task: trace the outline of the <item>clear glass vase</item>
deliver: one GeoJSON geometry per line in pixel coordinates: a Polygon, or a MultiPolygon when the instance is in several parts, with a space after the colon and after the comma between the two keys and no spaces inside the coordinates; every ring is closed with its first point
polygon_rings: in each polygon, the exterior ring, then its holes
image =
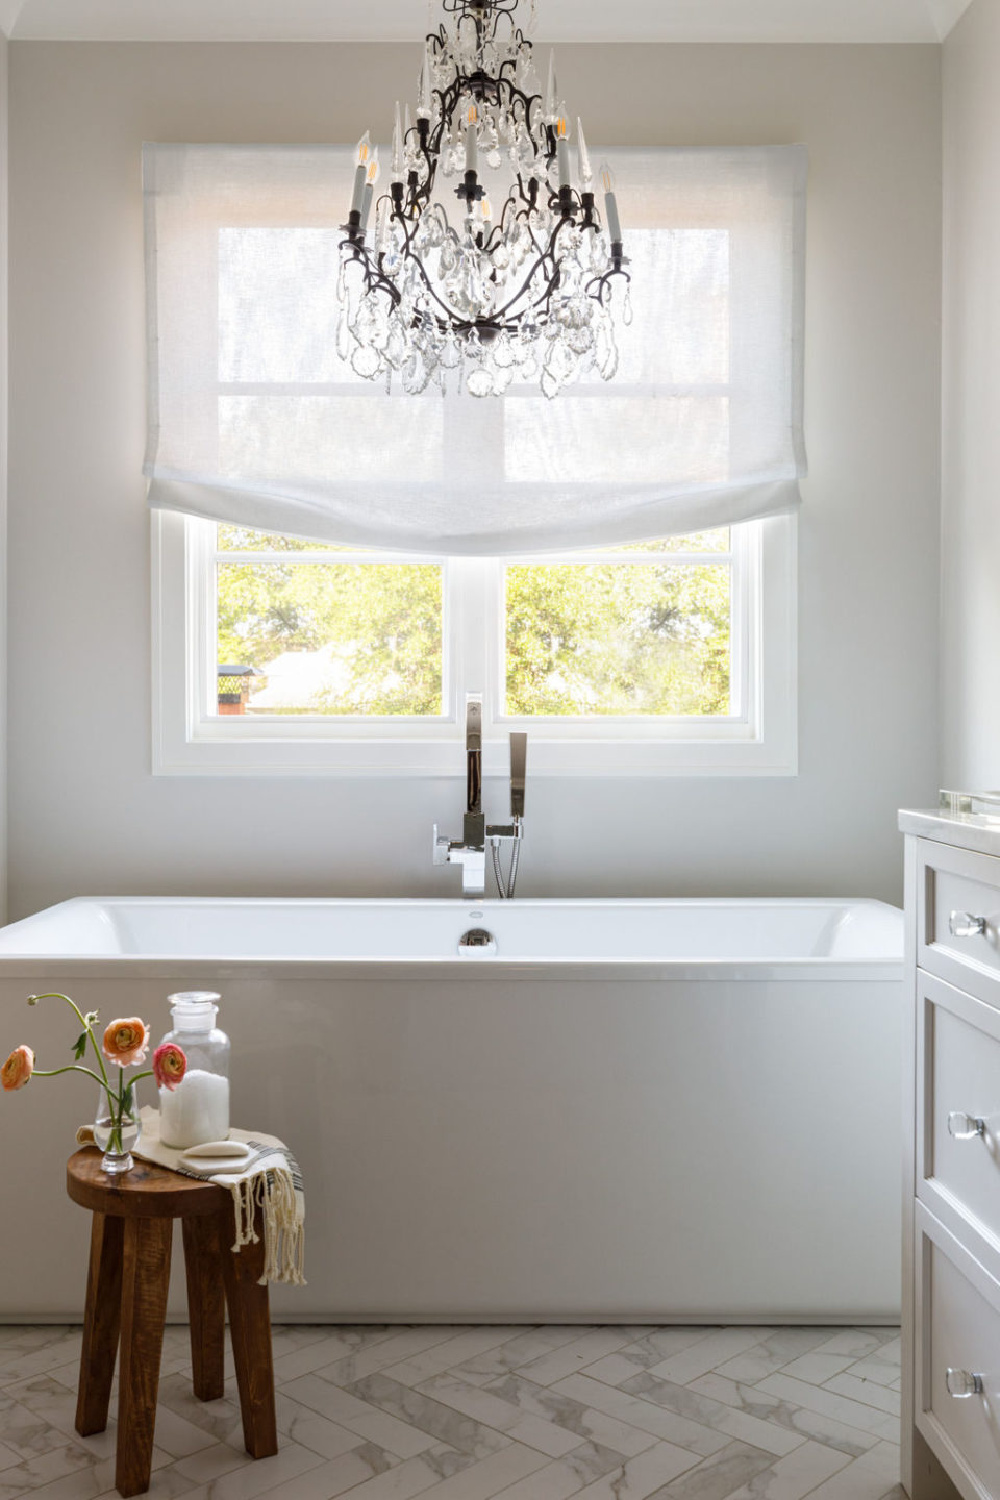
{"type": "Polygon", "coordinates": [[[134,1162],[131,1152],[140,1139],[141,1123],[139,1108],[134,1098],[134,1088],[131,1109],[123,1112],[118,1109],[117,1101],[111,1102],[103,1088],[99,1096],[97,1115],[94,1124],[94,1138],[96,1146],[103,1152],[102,1170],[109,1175],[119,1175],[132,1169],[134,1162]]]}

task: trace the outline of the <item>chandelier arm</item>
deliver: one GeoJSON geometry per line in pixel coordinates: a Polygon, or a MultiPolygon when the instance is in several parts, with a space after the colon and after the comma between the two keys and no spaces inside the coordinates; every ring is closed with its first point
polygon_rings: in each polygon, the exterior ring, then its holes
{"type": "Polygon", "coordinates": [[[548,250],[539,253],[526,278],[517,292],[500,308],[493,313],[494,318],[506,318],[512,309],[528,292],[539,270],[547,277],[545,287],[541,294],[520,313],[514,316],[519,320],[525,318],[530,311],[543,305],[547,307],[559,283],[560,275],[558,266],[553,260],[553,269],[548,273],[545,268],[546,260],[551,259],[548,250]]]}
{"type": "MultiPolygon", "coordinates": [[[[503,323],[508,332],[533,309],[547,304],[559,283],[560,273],[551,251],[561,224],[555,230],[547,248],[541,248],[529,227],[529,233],[537,254],[537,258],[521,286],[502,308],[496,310],[489,319],[458,320],[454,312],[436,291],[421,258],[411,247],[416,234],[416,227],[411,228],[401,219],[404,236],[404,253],[417,268],[428,293],[448,319],[445,326],[461,331],[475,327],[499,326],[498,320],[506,319],[510,309],[527,294],[539,270],[547,277],[543,291],[516,318],[513,323],[503,323]],[[552,273],[546,271],[546,260],[552,260],[552,273]]],[[[361,246],[366,266],[368,261],[368,252],[361,246]]],[[[397,306],[402,299],[397,292],[393,300],[397,306]]],[[[451,231],[457,242],[458,235],[451,231]]]]}
{"type": "Polygon", "coordinates": [[[416,233],[416,227],[411,232],[407,232],[404,225],[405,242],[404,253],[417,268],[421,278],[429,294],[441,309],[447,319],[447,326],[456,328],[459,326],[453,311],[436,291],[420,256],[410,248],[416,233]]]}
{"type": "Polygon", "coordinates": [[[559,231],[562,227],[562,221],[556,226],[546,247],[540,246],[529,223],[527,226],[537,257],[521,287],[504,305],[493,313],[493,318],[505,318],[509,312],[527,293],[539,270],[547,277],[545,288],[540,295],[515,317],[522,319],[533,309],[548,303],[560,280],[560,271],[553,252],[559,231]],[[546,272],[546,264],[549,260],[552,265],[552,272],[546,272]]]}
{"type": "Polygon", "coordinates": [[[618,266],[614,266],[602,274],[591,279],[585,288],[586,294],[603,306],[606,292],[610,295],[612,278],[619,276],[623,277],[626,283],[630,285],[631,281],[631,274],[618,266]],[[596,290],[592,290],[595,286],[596,290]]]}
{"type": "Polygon", "coordinates": [[[378,291],[384,291],[396,306],[402,301],[401,295],[396,287],[381,270],[381,255],[377,264],[373,264],[371,254],[365,246],[347,240],[342,242],[341,248],[350,248],[353,253],[348,265],[358,264],[362,271],[365,285],[365,295],[378,291]]]}

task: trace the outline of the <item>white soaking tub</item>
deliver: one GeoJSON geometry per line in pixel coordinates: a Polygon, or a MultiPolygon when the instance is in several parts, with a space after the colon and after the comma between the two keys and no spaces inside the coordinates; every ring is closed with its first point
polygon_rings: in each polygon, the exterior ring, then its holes
{"type": "MultiPolygon", "coordinates": [[[[167,995],[176,989],[218,989],[233,1048],[233,1123],[277,1133],[295,1149],[307,1180],[307,1289],[272,1293],[275,1316],[306,1321],[889,1321],[898,1318],[902,915],[870,900],[494,901],[75,899],[0,930],[0,1053],[26,1040],[44,1068],[65,1062],[76,1031],[65,1005],[25,1006],[28,993],[61,989],[103,1016],[142,1014],[156,1037],[168,1027],[167,995]],[[467,932],[489,933],[496,946],[460,947],[467,932]]],[[[4,1099],[5,1202],[24,1211],[4,1214],[0,1318],[64,1318],[81,1312],[88,1226],[65,1197],[62,1168],[77,1122],[92,1115],[96,1091],[82,1080],[61,1077],[4,1099]]]]}

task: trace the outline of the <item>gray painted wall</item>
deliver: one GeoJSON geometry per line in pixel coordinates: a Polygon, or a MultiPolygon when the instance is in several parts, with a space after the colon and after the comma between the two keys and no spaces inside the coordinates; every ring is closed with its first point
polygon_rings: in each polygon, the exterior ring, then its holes
{"type": "Polygon", "coordinates": [[[0,32],[0,331],[0,424],[0,923],[5,919],[7,896],[6,697],[7,652],[6,647],[7,625],[6,566],[8,435],[8,292],[9,237],[8,228],[9,118],[8,39],[0,32]]]}
{"type": "Polygon", "coordinates": [[[996,358],[1000,340],[1000,290],[996,281],[1000,259],[1000,95],[996,86],[1000,61],[1000,3],[996,0],[975,0],[944,47],[944,267],[942,553],[942,705],[944,778],[948,785],[982,789],[1000,787],[1000,676],[995,662],[1000,623],[1000,403],[996,358]]]}
{"type": "MultiPolygon", "coordinates": [[[[454,894],[455,873],[429,867],[430,823],[454,821],[464,780],[170,780],[150,776],[148,522],[140,473],[145,415],[139,146],[142,140],[353,140],[364,126],[387,129],[393,99],[412,93],[415,46],[12,44],[10,839],[10,910],[14,917],[75,893],[454,894]]],[[[805,143],[811,152],[807,313],[807,433],[812,469],[800,526],[800,775],[792,779],[547,781],[529,789],[529,830],[519,889],[523,894],[866,894],[899,900],[901,883],[895,808],[932,799],[936,786],[941,128],[940,48],[913,46],[577,46],[560,48],[560,77],[593,142],[666,144],[805,143]]]]}

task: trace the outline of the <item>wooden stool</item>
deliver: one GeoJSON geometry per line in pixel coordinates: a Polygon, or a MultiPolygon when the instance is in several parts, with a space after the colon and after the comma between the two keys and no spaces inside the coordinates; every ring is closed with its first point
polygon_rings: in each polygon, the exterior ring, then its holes
{"type": "Polygon", "coordinates": [[[119,1336],[121,1340],[116,1485],[123,1498],[149,1489],[161,1352],[168,1292],[173,1219],[182,1219],[195,1396],[206,1402],[224,1396],[224,1323],[227,1303],[246,1450],[256,1459],[278,1452],[268,1288],[258,1284],[266,1260],[260,1209],[255,1227],[260,1239],[234,1254],[235,1224],[231,1194],[220,1186],[181,1175],[137,1159],[133,1170],[113,1178],[101,1171],[101,1152],[90,1146],[75,1153],[67,1164],[67,1190],[72,1200],[94,1213],[75,1429],[84,1436],[105,1430],[119,1336]]]}

